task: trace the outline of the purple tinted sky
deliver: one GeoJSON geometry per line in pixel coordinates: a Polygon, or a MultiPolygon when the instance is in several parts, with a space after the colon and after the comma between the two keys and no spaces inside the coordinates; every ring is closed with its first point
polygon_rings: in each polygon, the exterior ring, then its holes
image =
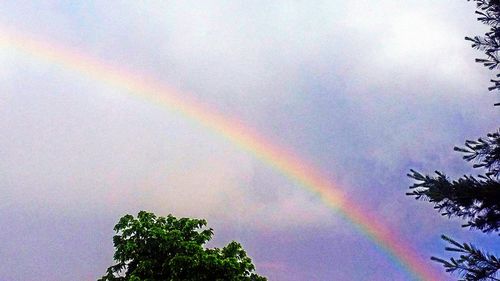
{"type": "MultiPolygon", "coordinates": [[[[441,233],[496,248],[485,236],[461,229],[458,222],[439,217],[430,206],[403,196],[410,182],[405,175],[411,167],[428,172],[441,168],[453,177],[471,171],[451,147],[495,129],[497,116],[491,106],[495,100],[485,92],[490,73],[472,61],[476,54],[462,38],[466,35],[482,33],[484,29],[475,21],[472,4],[465,1],[256,1],[250,4],[238,1],[192,1],[110,2],[89,3],[72,1],[66,3],[21,1],[0,4],[0,26],[70,47],[147,75],[194,96],[211,107],[256,127],[265,135],[290,148],[319,167],[344,190],[421,251],[423,257],[442,254],[441,233]]],[[[0,258],[0,280],[96,280],[112,262],[112,227],[121,215],[145,209],[159,214],[207,218],[216,232],[213,245],[220,246],[233,239],[241,242],[257,265],[258,272],[274,280],[411,280],[411,276],[352,226],[316,198],[263,163],[203,127],[153,105],[127,97],[120,90],[0,45],[0,189],[3,199],[0,205],[0,258]]]]}

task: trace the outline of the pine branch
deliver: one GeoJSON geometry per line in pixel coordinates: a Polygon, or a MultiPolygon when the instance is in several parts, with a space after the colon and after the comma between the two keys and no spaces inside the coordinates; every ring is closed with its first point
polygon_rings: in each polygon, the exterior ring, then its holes
{"type": "Polygon", "coordinates": [[[467,222],[463,226],[480,230],[486,233],[491,232],[498,232],[500,229],[500,182],[488,176],[481,176],[480,181],[472,176],[465,176],[454,181],[450,181],[443,173],[436,171],[436,177],[425,176],[411,169],[411,173],[407,175],[417,181],[410,188],[411,192],[405,193],[409,196],[413,196],[418,200],[425,200],[434,203],[434,208],[441,212],[443,216],[464,218],[467,222]]]}
{"type": "Polygon", "coordinates": [[[486,175],[494,177],[498,179],[500,176],[500,129],[496,132],[487,134],[487,138],[480,138],[476,141],[467,140],[465,143],[465,147],[455,147],[454,150],[460,152],[464,153],[463,159],[470,162],[474,163],[473,167],[476,168],[484,167],[487,171],[486,175]]]}
{"type": "MultiPolygon", "coordinates": [[[[476,62],[481,63],[492,71],[500,68],[500,0],[471,0],[476,3],[477,10],[475,12],[478,16],[477,20],[490,27],[490,30],[484,34],[484,36],[465,37],[465,39],[472,42],[472,47],[485,53],[485,57],[476,59],[476,62]]],[[[491,79],[493,85],[488,88],[491,91],[496,90],[500,90],[500,80],[496,79],[491,79]]],[[[496,78],[500,78],[500,74],[496,74],[496,78]]],[[[495,106],[500,104],[495,102],[495,106]]]]}
{"type": "Polygon", "coordinates": [[[452,246],[444,248],[450,252],[456,252],[460,253],[458,260],[452,257],[449,261],[441,258],[431,257],[432,260],[442,264],[445,268],[447,272],[457,273],[466,281],[500,280],[497,278],[500,274],[500,259],[492,254],[485,253],[470,244],[465,243],[461,244],[454,240],[444,235],[440,237],[452,246]]]}

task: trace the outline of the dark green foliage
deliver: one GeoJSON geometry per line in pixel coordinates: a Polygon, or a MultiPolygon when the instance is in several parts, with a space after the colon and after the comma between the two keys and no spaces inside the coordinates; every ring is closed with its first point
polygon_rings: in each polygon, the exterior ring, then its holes
{"type": "Polygon", "coordinates": [[[457,259],[452,258],[448,261],[439,258],[433,257],[431,259],[442,264],[446,269],[447,272],[457,272],[464,278],[460,280],[472,281],[481,280],[500,280],[496,277],[500,275],[500,260],[493,255],[483,253],[481,250],[476,249],[473,245],[465,243],[461,244],[446,236],[442,235],[442,239],[448,242],[452,247],[446,247],[447,251],[460,253],[460,257],[457,259]]]}
{"type": "Polygon", "coordinates": [[[498,231],[500,227],[500,184],[499,180],[500,170],[500,131],[488,134],[486,138],[480,138],[476,141],[467,140],[464,148],[459,147],[455,147],[455,150],[464,154],[463,158],[467,161],[472,162],[474,168],[480,168],[485,170],[485,175],[479,175],[478,178],[471,176],[464,176],[451,182],[442,172],[436,171],[436,176],[423,175],[413,170],[407,175],[417,181],[410,188],[412,192],[407,193],[407,195],[413,196],[417,199],[425,200],[435,204],[434,208],[439,210],[444,215],[450,217],[454,216],[463,218],[468,222],[462,226],[478,229],[484,232],[498,231]]]}
{"type": "Polygon", "coordinates": [[[263,281],[268,280],[254,273],[255,268],[250,259],[239,243],[233,241],[221,249],[217,248],[209,249],[202,246],[212,238],[213,230],[206,227],[207,221],[199,219],[184,218],[178,219],[170,215],[166,217],[157,217],[152,213],[141,211],[136,218],[130,215],[126,215],[119,220],[114,229],[118,233],[113,238],[113,242],[116,249],[114,256],[116,264],[108,268],[106,274],[99,281],[175,281],[179,280],[188,281],[263,281]]]}
{"type": "MultiPolygon", "coordinates": [[[[474,141],[467,140],[464,147],[455,147],[454,150],[463,153],[463,160],[473,163],[473,167],[483,170],[484,174],[476,177],[467,175],[455,180],[449,180],[444,173],[437,171],[435,176],[424,175],[413,170],[407,175],[415,181],[407,195],[433,203],[435,208],[443,215],[450,217],[460,217],[467,222],[462,226],[482,231],[486,233],[500,232],[500,130],[474,141]]],[[[500,270],[499,258],[491,254],[487,254],[467,243],[461,244],[445,236],[441,237],[452,246],[445,248],[448,252],[459,253],[459,258],[451,258],[447,260],[440,258],[432,257],[433,260],[442,264],[448,272],[456,273],[465,281],[499,280],[500,270]]],[[[487,57],[475,60],[491,70],[497,70],[500,66],[500,0],[473,0],[477,6],[478,21],[490,26],[490,30],[483,36],[466,37],[466,40],[473,42],[472,47],[484,52],[487,57]]],[[[493,85],[488,90],[500,90],[500,79],[493,79],[493,85]]],[[[495,76],[500,78],[500,73],[495,76]]],[[[497,239],[496,235],[491,239],[497,239]]]]}
{"type": "Polygon", "coordinates": [[[466,219],[467,223],[462,226],[478,229],[484,232],[498,231],[500,227],[500,183],[489,177],[483,177],[479,180],[471,176],[465,176],[454,181],[448,180],[445,175],[437,171],[435,177],[425,176],[411,169],[412,173],[408,176],[418,181],[410,187],[413,191],[406,194],[414,197],[417,199],[423,199],[435,204],[434,208],[438,209],[444,215],[449,217],[456,216],[466,219]]]}
{"type": "Polygon", "coordinates": [[[468,221],[464,226],[478,229],[484,232],[498,231],[500,227],[500,182],[498,181],[500,172],[500,131],[488,134],[486,138],[480,138],[476,141],[467,140],[464,148],[459,147],[455,147],[455,150],[464,154],[463,158],[467,161],[472,162],[474,168],[480,168],[485,170],[485,175],[479,175],[478,179],[472,176],[464,176],[458,180],[450,181],[443,173],[436,171],[436,176],[432,177],[427,175],[425,176],[413,170],[407,175],[417,181],[410,188],[414,190],[406,194],[419,199],[426,200],[435,204],[435,208],[442,212],[442,214],[449,217],[454,216],[460,217],[468,221]]]}

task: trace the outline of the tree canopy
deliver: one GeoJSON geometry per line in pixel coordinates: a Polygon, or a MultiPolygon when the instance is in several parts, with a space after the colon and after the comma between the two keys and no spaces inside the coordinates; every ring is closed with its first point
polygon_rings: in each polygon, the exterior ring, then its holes
{"type": "Polygon", "coordinates": [[[213,230],[206,227],[207,223],[204,219],[183,218],[179,219],[171,215],[164,217],[158,217],[152,213],[141,211],[136,218],[131,215],[126,215],[121,218],[114,228],[117,234],[113,238],[115,250],[114,259],[117,263],[108,268],[106,273],[99,281],[175,281],[179,280],[192,281],[264,281],[268,279],[256,274],[254,265],[240,244],[233,241],[222,248],[205,248],[204,245],[213,237],[213,230]]]}

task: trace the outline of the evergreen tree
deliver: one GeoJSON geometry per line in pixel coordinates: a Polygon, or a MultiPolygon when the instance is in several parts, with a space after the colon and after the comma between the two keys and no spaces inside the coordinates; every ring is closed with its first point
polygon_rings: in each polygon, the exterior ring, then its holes
{"type": "MultiPolygon", "coordinates": [[[[454,147],[455,151],[463,153],[463,159],[473,163],[473,167],[483,170],[483,174],[476,176],[466,175],[455,180],[448,179],[444,173],[436,171],[434,176],[425,175],[413,170],[407,175],[416,181],[410,188],[412,191],[406,194],[421,200],[430,201],[442,215],[450,217],[460,217],[466,221],[462,226],[488,233],[494,233],[492,239],[498,239],[496,234],[500,232],[500,130],[499,130],[477,140],[467,140],[464,147],[454,147]]],[[[459,243],[443,234],[442,238],[450,245],[444,249],[451,252],[458,253],[460,257],[447,260],[441,258],[433,257],[431,259],[442,264],[448,272],[457,274],[464,280],[500,280],[500,257],[485,252],[468,243],[459,243]]],[[[500,67],[500,0],[473,0],[476,4],[479,21],[489,26],[490,30],[483,36],[467,37],[465,39],[472,42],[472,47],[484,52],[485,57],[476,59],[476,61],[497,72],[500,67]]],[[[500,90],[500,74],[496,73],[496,78],[491,80],[493,85],[488,88],[491,92],[500,90]]]]}

